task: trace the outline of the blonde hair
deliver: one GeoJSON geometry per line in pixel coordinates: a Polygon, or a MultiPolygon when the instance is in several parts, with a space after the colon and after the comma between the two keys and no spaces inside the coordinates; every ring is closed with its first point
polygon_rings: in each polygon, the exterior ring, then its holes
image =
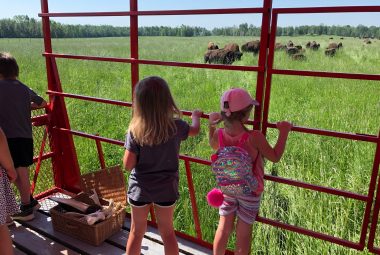
{"type": "Polygon", "coordinates": [[[128,131],[132,133],[136,142],[141,146],[146,145],[151,146],[160,144],[165,142],[176,133],[177,129],[175,123],[175,118],[181,116],[181,112],[177,107],[172,96],[167,82],[162,78],[155,76],[149,76],[139,81],[135,87],[133,107],[133,116],[129,126],[128,131]]]}
{"type": "Polygon", "coordinates": [[[247,129],[244,125],[243,121],[246,116],[252,111],[253,107],[253,105],[250,105],[245,108],[239,111],[233,112],[232,111],[230,116],[227,116],[225,112],[223,111],[221,111],[222,120],[223,120],[226,126],[228,126],[232,124],[233,122],[237,121],[241,123],[244,129],[248,130],[247,129]]]}

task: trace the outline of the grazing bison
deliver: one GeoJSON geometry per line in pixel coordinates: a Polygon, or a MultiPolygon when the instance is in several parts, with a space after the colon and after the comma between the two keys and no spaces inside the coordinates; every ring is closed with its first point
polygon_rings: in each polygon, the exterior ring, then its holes
{"type": "Polygon", "coordinates": [[[294,47],[294,44],[290,39],[287,44],[287,46],[288,48],[293,47],[294,47]]]}
{"type": "Polygon", "coordinates": [[[225,45],[224,50],[228,51],[232,51],[234,54],[234,60],[241,60],[241,56],[244,54],[241,52],[240,52],[238,44],[234,43],[230,43],[230,44],[225,45]]]}
{"type": "Polygon", "coordinates": [[[364,42],[366,44],[371,44],[372,43],[370,39],[365,39],[364,42]]]}
{"type": "Polygon", "coordinates": [[[287,48],[287,46],[282,44],[283,43],[276,43],[275,46],[275,50],[286,50],[287,48]]]}
{"type": "Polygon", "coordinates": [[[332,37],[328,38],[331,39],[335,39],[332,37]]]}
{"type": "Polygon", "coordinates": [[[334,48],[327,48],[325,51],[325,55],[328,56],[332,57],[335,56],[336,52],[336,49],[334,48]]]}
{"type": "Polygon", "coordinates": [[[289,56],[299,53],[300,50],[298,48],[294,47],[288,47],[286,50],[286,51],[289,56]]]}
{"type": "Polygon", "coordinates": [[[207,63],[225,64],[229,65],[233,63],[235,59],[234,52],[225,50],[226,49],[216,49],[214,50],[209,50],[205,53],[204,58],[204,62],[207,63]]]}
{"type": "Polygon", "coordinates": [[[310,48],[311,42],[310,41],[306,43],[306,48],[310,48]]]}
{"type": "Polygon", "coordinates": [[[320,46],[320,44],[315,42],[314,40],[312,43],[311,41],[309,48],[313,50],[318,50],[320,46]]]}
{"type": "Polygon", "coordinates": [[[297,60],[304,61],[306,60],[306,56],[300,53],[297,53],[291,56],[293,60],[297,60]]]}
{"type": "Polygon", "coordinates": [[[209,42],[208,44],[208,48],[206,49],[210,50],[219,49],[218,45],[217,45],[213,42],[209,42]]]}
{"type": "Polygon", "coordinates": [[[340,42],[339,44],[335,43],[330,43],[327,48],[328,49],[339,49],[343,47],[342,43],[340,42]]]}
{"type": "Polygon", "coordinates": [[[300,45],[295,45],[297,46],[293,46],[300,50],[302,49],[302,46],[300,45]]]}
{"type": "Polygon", "coordinates": [[[260,41],[258,40],[254,40],[256,41],[251,41],[246,43],[241,46],[242,51],[245,52],[254,52],[252,53],[257,54],[259,52],[260,48],[260,41]]]}

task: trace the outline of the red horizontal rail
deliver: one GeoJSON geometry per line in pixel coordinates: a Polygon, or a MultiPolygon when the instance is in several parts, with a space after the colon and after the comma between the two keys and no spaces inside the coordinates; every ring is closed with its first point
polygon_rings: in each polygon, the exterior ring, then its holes
{"type": "Polygon", "coordinates": [[[380,80],[380,74],[372,74],[350,73],[329,72],[317,71],[309,71],[285,69],[269,69],[268,72],[270,74],[292,75],[299,76],[304,76],[321,77],[338,78],[349,79],[370,80],[380,80]]]}
{"type": "MultiPolygon", "coordinates": [[[[66,93],[48,90],[46,93],[50,95],[65,97],[78,99],[87,101],[91,101],[95,102],[104,103],[115,105],[122,106],[132,107],[132,103],[128,102],[113,100],[88,96],[82,96],[82,95],[66,93]]],[[[192,111],[181,111],[183,115],[187,116],[191,116],[192,115],[192,111]]],[[[246,123],[252,125],[256,124],[256,122],[252,120],[250,120],[246,123]]],[[[209,115],[207,114],[202,114],[201,117],[206,118],[208,119],[209,115]]]]}
{"type": "Polygon", "coordinates": [[[350,12],[354,13],[363,12],[380,12],[380,6],[340,6],[338,7],[311,7],[289,8],[275,8],[271,11],[275,14],[279,13],[286,14],[307,13],[341,13],[350,12]]]}
{"type": "MultiPolygon", "coordinates": [[[[347,133],[334,131],[318,129],[305,127],[293,126],[292,131],[312,134],[321,135],[339,138],[343,138],[353,140],[363,141],[368,142],[377,143],[378,141],[378,137],[374,135],[362,134],[347,133]]],[[[267,127],[272,128],[276,128],[276,124],[272,123],[267,123],[267,127]]]]}
{"type": "Polygon", "coordinates": [[[185,10],[169,10],[147,11],[132,11],[110,12],[83,12],[61,13],[39,13],[38,17],[82,17],[103,16],[148,16],[171,15],[196,15],[219,14],[246,14],[263,13],[265,9],[261,8],[232,8],[228,9],[207,9],[185,10]]]}
{"type": "Polygon", "coordinates": [[[359,250],[363,250],[363,246],[362,246],[358,243],[335,237],[330,235],[317,232],[303,228],[297,226],[291,225],[274,220],[257,216],[256,220],[262,223],[270,225],[275,227],[279,227],[290,231],[316,238],[334,243],[341,245],[359,250]]]}
{"type": "Polygon", "coordinates": [[[44,115],[40,115],[32,117],[31,120],[33,126],[39,126],[46,125],[48,122],[48,115],[46,114],[42,114],[44,115]]]}
{"type": "MultiPolygon", "coordinates": [[[[55,152],[50,152],[43,154],[41,158],[41,160],[45,160],[53,157],[54,153],[55,152]]],[[[33,159],[33,163],[36,163],[38,161],[38,157],[34,157],[33,159]]]]}
{"type": "Polygon", "coordinates": [[[132,106],[132,103],[131,102],[127,102],[115,100],[100,98],[88,96],[84,96],[76,94],[74,94],[59,92],[48,90],[46,93],[50,95],[59,96],[70,98],[81,99],[81,100],[97,102],[101,103],[105,103],[114,105],[130,107],[132,106]]]}
{"type": "MultiPolygon", "coordinates": [[[[339,190],[320,186],[306,183],[302,182],[274,176],[269,175],[265,175],[265,179],[277,182],[294,186],[322,192],[334,195],[342,196],[348,198],[350,198],[362,201],[367,201],[367,196],[346,191],[339,190]]],[[[86,133],[78,131],[70,130],[62,128],[55,128],[55,129],[72,134],[83,137],[110,143],[112,144],[124,146],[124,142],[112,139],[86,133]]],[[[210,161],[206,160],[185,155],[180,155],[180,159],[191,162],[199,163],[205,165],[211,165],[210,161]]]]}
{"type": "Polygon", "coordinates": [[[344,197],[362,201],[367,202],[368,198],[368,196],[351,192],[347,191],[340,190],[333,188],[325,187],[321,186],[294,180],[289,179],[281,177],[269,175],[265,175],[264,178],[271,181],[275,182],[289,185],[302,188],[316,191],[325,193],[344,197]]]}
{"type": "Polygon", "coordinates": [[[261,72],[264,70],[262,67],[254,66],[239,66],[216,64],[203,64],[189,63],[169,61],[148,60],[140,59],[126,58],[104,57],[91,56],[79,55],[61,54],[53,53],[46,53],[46,52],[42,54],[47,57],[63,58],[70,59],[90,60],[99,61],[113,62],[128,63],[133,63],[151,65],[171,66],[176,67],[189,67],[193,68],[216,69],[230,70],[245,71],[254,71],[261,72]]]}

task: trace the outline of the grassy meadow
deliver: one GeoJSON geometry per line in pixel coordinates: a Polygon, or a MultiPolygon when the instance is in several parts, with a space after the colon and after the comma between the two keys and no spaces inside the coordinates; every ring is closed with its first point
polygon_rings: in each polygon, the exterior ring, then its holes
{"type": "MultiPolygon", "coordinates": [[[[273,75],[269,118],[270,122],[289,120],[297,125],[337,131],[378,135],[380,119],[380,82],[355,80],[273,75]]],[[[340,189],[367,195],[376,146],[372,143],[360,142],[293,132],[290,136],[284,156],[278,164],[266,163],[266,173],[318,185],[340,189]]],[[[358,201],[297,188],[267,181],[259,215],[352,241],[358,243],[365,208],[365,204],[358,201]]],[[[140,77],[159,75],[168,81],[173,95],[179,107],[184,110],[202,109],[206,113],[219,110],[219,98],[222,92],[231,87],[244,87],[255,96],[256,72],[249,72],[197,69],[140,65],[140,77]]],[[[321,44],[319,51],[305,51],[307,61],[292,61],[284,52],[276,51],[274,68],[378,74],[380,69],[380,40],[374,40],[367,46],[358,38],[348,38],[331,40],[326,36],[316,37],[278,37],[277,42],[285,43],[290,40],[305,47],[306,42],[314,40],[321,44]],[[343,43],[343,48],[332,58],[324,56],[323,50],[331,41],[343,43]]],[[[62,85],[64,92],[131,102],[130,64],[57,59],[62,85]]],[[[123,141],[131,116],[130,108],[95,103],[65,98],[72,129],[116,139],[123,141]]],[[[253,254],[368,254],[288,231],[257,223],[254,227],[253,254]]],[[[212,41],[222,47],[226,44],[234,42],[240,45],[252,39],[247,37],[201,37],[195,38],[165,37],[139,37],[139,58],[196,63],[203,63],[203,55],[207,48],[207,42],[212,41]]],[[[39,39],[0,39],[0,51],[10,51],[16,58],[20,66],[20,80],[41,94],[47,90],[45,61],[41,54],[43,50],[43,41],[39,39]]],[[[129,57],[130,51],[129,38],[96,38],[92,39],[53,39],[53,50],[58,53],[98,56],[129,57]]],[[[191,165],[204,240],[211,242],[218,222],[218,212],[206,204],[205,195],[216,184],[208,166],[192,163],[191,165]]],[[[195,233],[184,165],[181,162],[180,197],[176,211],[175,228],[191,235],[195,233]]],[[[75,144],[82,172],[98,169],[99,165],[94,141],[75,136],[75,144]]],[[[207,120],[202,120],[202,131],[198,137],[190,138],[182,144],[181,153],[205,159],[213,152],[207,142],[207,120]]],[[[113,145],[103,144],[107,166],[120,164],[124,148],[113,145]]],[[[50,161],[42,164],[39,192],[53,184],[50,171],[50,161]]],[[[241,60],[233,65],[257,65],[259,57],[245,52],[241,60]]],[[[269,141],[274,145],[278,134],[276,130],[268,130],[269,141]]],[[[380,246],[380,224],[378,224],[376,246],[380,246]]],[[[42,128],[35,128],[38,134],[35,144],[39,144],[42,128]]],[[[233,248],[233,236],[228,247],[233,248]]]]}

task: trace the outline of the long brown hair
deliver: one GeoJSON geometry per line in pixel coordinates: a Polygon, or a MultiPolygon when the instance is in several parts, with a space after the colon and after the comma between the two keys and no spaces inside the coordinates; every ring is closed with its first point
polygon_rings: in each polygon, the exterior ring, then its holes
{"type": "Polygon", "coordinates": [[[136,142],[141,146],[146,145],[151,146],[160,144],[165,142],[176,133],[176,126],[174,121],[175,117],[181,117],[181,112],[177,107],[172,96],[167,82],[162,78],[155,76],[149,76],[139,81],[135,87],[133,107],[133,116],[128,131],[132,133],[136,142]]]}

